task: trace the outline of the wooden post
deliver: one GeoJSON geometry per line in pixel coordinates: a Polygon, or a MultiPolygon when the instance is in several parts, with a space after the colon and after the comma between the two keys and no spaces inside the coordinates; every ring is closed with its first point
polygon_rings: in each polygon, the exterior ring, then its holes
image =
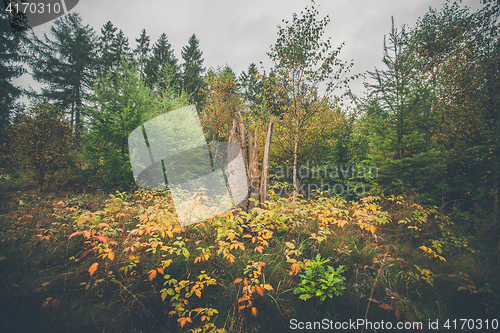
{"type": "Polygon", "coordinates": [[[267,193],[268,175],[270,148],[272,138],[273,122],[271,118],[267,123],[265,143],[263,158],[262,173],[260,191],[260,201],[263,202],[268,199],[267,193]]]}
{"type": "MultiPolygon", "coordinates": [[[[250,188],[250,198],[254,199],[259,200],[260,196],[259,181],[259,164],[257,138],[258,133],[256,128],[255,132],[255,136],[253,138],[251,132],[248,133],[249,137],[248,145],[249,147],[249,161],[248,168],[249,172],[250,188]]],[[[251,209],[255,206],[254,202],[250,202],[247,209],[251,209]]]]}
{"type": "MultiPolygon", "coordinates": [[[[247,161],[247,150],[245,138],[245,126],[242,118],[239,113],[233,121],[233,126],[230,132],[229,138],[229,142],[237,145],[240,149],[243,159],[243,163],[245,170],[241,170],[242,173],[243,171],[249,180],[249,170],[247,161]]],[[[241,210],[247,211],[248,207],[248,200],[246,199],[237,205],[237,207],[243,209],[241,210]]],[[[231,151],[228,157],[231,159],[236,157],[238,153],[237,151],[231,151]]],[[[248,189],[245,190],[248,192],[248,189]]]]}

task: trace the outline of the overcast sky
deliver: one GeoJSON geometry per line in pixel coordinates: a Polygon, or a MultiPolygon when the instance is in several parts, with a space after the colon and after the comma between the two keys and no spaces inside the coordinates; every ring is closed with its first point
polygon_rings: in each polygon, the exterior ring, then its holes
{"type": "MultiPolygon", "coordinates": [[[[282,19],[292,21],[292,13],[298,13],[310,4],[310,0],[254,0],[250,1],[234,0],[150,0],[146,1],[126,0],[81,0],[73,10],[80,13],[84,24],[89,24],[98,34],[106,21],[111,21],[116,28],[122,29],[128,38],[132,50],[136,45],[135,40],[144,28],[151,39],[151,47],[162,33],[166,33],[178,59],[181,59],[181,50],[193,33],[197,35],[203,55],[206,69],[228,64],[238,75],[253,62],[257,64],[262,61],[265,69],[269,70],[271,63],[266,53],[275,42],[277,37],[277,25],[282,24],[282,19]]],[[[345,41],[345,45],[339,59],[355,62],[352,73],[364,73],[368,70],[373,71],[375,66],[382,68],[383,38],[391,30],[391,16],[394,16],[396,28],[406,24],[411,26],[428,11],[429,7],[441,8],[445,0],[316,0],[316,6],[319,11],[319,20],[328,14],[331,20],[325,30],[324,39],[331,37],[332,45],[336,47],[345,41]]],[[[480,8],[480,0],[463,0],[461,6],[469,6],[473,12],[480,8]]],[[[14,82],[26,88],[30,85],[37,87],[27,75],[14,82]]],[[[34,28],[36,34],[48,33],[52,22],[50,22],[34,28]]],[[[359,95],[364,91],[362,81],[358,80],[352,87],[354,92],[359,95]]]]}

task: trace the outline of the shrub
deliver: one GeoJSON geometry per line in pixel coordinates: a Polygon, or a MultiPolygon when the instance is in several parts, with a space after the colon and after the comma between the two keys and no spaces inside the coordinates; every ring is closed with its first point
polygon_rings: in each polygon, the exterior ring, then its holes
{"type": "Polygon", "coordinates": [[[70,125],[61,111],[53,105],[46,103],[41,103],[32,108],[27,114],[21,114],[15,125],[14,146],[20,162],[25,164],[26,167],[32,171],[40,190],[42,190],[45,184],[50,181],[57,171],[68,166],[69,158],[71,151],[71,136],[72,130],[70,125]]]}
{"type": "Polygon", "coordinates": [[[313,297],[319,297],[320,304],[328,297],[332,298],[333,295],[338,296],[342,294],[342,290],[347,289],[343,284],[346,278],[340,275],[344,270],[344,266],[341,265],[336,269],[328,265],[326,271],[323,265],[330,261],[326,259],[321,260],[321,256],[319,253],[316,257],[316,261],[309,261],[307,266],[308,266],[304,273],[300,274],[301,280],[299,286],[294,290],[294,294],[302,294],[298,297],[305,301],[313,297]]]}

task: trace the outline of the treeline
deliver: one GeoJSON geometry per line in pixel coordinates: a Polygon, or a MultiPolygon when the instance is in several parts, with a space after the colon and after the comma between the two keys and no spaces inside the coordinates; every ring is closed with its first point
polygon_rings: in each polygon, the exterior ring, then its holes
{"type": "MultiPolygon", "coordinates": [[[[127,146],[128,135],[140,124],[162,113],[191,104],[197,106],[208,141],[227,141],[234,118],[239,114],[262,147],[266,123],[270,118],[275,122],[271,152],[271,166],[293,167],[293,174],[286,179],[270,174],[273,184],[290,182],[294,195],[300,194],[301,185],[320,182],[303,176],[298,172],[301,166],[310,169],[324,166],[378,168],[377,176],[324,176],[321,183],[344,184],[349,181],[361,182],[369,191],[408,195],[430,204],[474,210],[488,221],[496,221],[499,211],[500,84],[499,3],[490,1],[474,14],[456,3],[447,3],[439,10],[431,9],[413,26],[392,29],[384,39],[383,68],[368,72],[367,94],[363,99],[350,94],[349,83],[361,76],[349,71],[353,63],[340,60],[340,49],[321,37],[330,17],[319,19],[313,2],[301,15],[279,27],[276,43],[268,54],[274,65],[267,71],[252,64],[238,76],[229,66],[206,70],[203,66],[203,56],[197,36],[193,34],[182,51],[182,62],[177,59],[165,33],[153,44],[144,29],[131,48],[128,38],[109,21],[97,33],[74,12],[54,21],[50,36],[14,35],[6,29],[6,20],[2,20],[2,45],[7,51],[1,53],[1,93],[2,173],[13,174],[20,157],[24,156],[24,166],[36,171],[41,162],[33,162],[34,153],[22,154],[20,141],[39,142],[37,156],[43,156],[53,140],[42,134],[37,136],[26,133],[27,119],[35,119],[38,113],[65,114],[72,136],[71,151],[45,162],[48,172],[36,175],[40,188],[46,186],[46,175],[60,176],[56,183],[71,186],[127,189],[134,186],[127,146]],[[23,72],[23,61],[31,68],[33,78],[44,86],[41,93],[27,92],[35,106],[30,113],[16,104],[16,99],[24,92],[10,83],[23,72]]],[[[67,133],[60,130],[53,137],[67,133]]]]}

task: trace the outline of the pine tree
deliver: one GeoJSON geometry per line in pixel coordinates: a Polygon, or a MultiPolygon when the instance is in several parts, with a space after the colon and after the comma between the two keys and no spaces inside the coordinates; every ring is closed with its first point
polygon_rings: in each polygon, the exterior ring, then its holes
{"type": "Polygon", "coordinates": [[[202,68],[204,59],[202,57],[203,53],[199,48],[199,41],[194,33],[189,39],[187,45],[183,47],[181,52],[184,62],[182,66],[183,67],[182,80],[184,90],[190,97],[190,103],[196,103],[198,107],[202,102],[203,97],[202,92],[204,81],[202,75],[206,69],[202,68]]]}
{"type": "Polygon", "coordinates": [[[82,126],[82,114],[86,98],[86,94],[93,86],[96,74],[95,67],[95,54],[97,42],[93,28],[82,24],[82,19],[78,13],[72,12],[55,21],[51,29],[52,40],[45,34],[42,40],[33,35],[32,37],[30,65],[32,69],[34,79],[43,84],[41,96],[44,100],[52,101],[65,112],[69,110],[71,117],[71,124],[74,128],[77,148],[80,140],[80,133],[82,126]]]}
{"type": "Polygon", "coordinates": [[[165,33],[163,33],[153,47],[151,59],[147,63],[145,69],[147,85],[151,88],[158,86],[162,89],[168,88],[173,89],[176,93],[180,93],[180,70],[172,48],[165,33]]]}

